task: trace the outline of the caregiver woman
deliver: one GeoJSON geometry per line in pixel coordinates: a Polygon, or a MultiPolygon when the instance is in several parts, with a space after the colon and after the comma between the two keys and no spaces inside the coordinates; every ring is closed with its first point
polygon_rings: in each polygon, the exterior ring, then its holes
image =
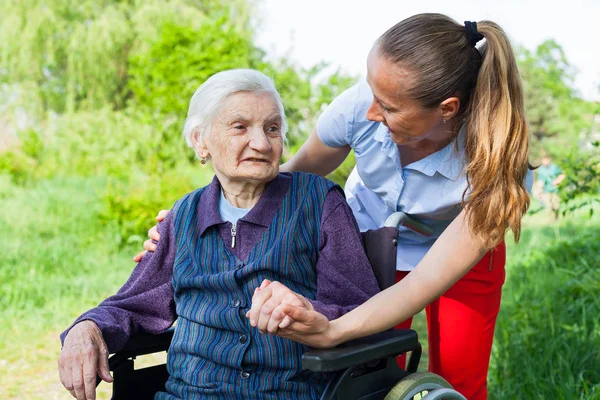
{"type": "MultiPolygon", "coordinates": [[[[494,330],[505,274],[505,232],[509,227],[518,241],[521,228],[521,219],[529,204],[525,181],[528,170],[528,132],[524,111],[522,86],[513,51],[503,30],[491,21],[461,25],[441,14],[419,14],[398,23],[376,41],[367,59],[368,73],[367,82],[357,84],[336,98],[321,116],[316,129],[292,159],[281,167],[285,171],[304,171],[327,175],[340,165],[352,149],[356,157],[356,166],[345,187],[347,198],[362,231],[379,227],[391,213],[403,210],[434,228],[434,237],[427,238],[405,229],[400,230],[397,261],[397,284],[375,296],[358,308],[333,321],[314,311],[277,303],[283,291],[290,290],[281,285],[264,285],[254,297],[249,317],[253,326],[316,347],[331,347],[348,340],[382,331],[397,325],[409,327],[413,315],[426,307],[429,336],[429,370],[441,375],[470,400],[487,399],[487,375],[494,330]]],[[[148,241],[144,247],[153,249],[148,241]]]]}
{"type": "Polygon", "coordinates": [[[408,328],[412,317],[426,306],[429,337],[429,370],[443,376],[469,400],[487,399],[487,375],[494,330],[505,276],[505,232],[509,227],[518,241],[521,228],[521,219],[530,202],[524,182],[528,171],[528,131],[524,110],[522,86],[513,51],[505,34],[499,26],[489,21],[460,25],[448,17],[437,14],[419,14],[398,23],[376,41],[368,57],[367,83],[358,84],[340,95],[320,117],[316,130],[283,169],[307,171],[325,175],[333,171],[353,148],[357,164],[346,185],[347,198],[362,230],[378,228],[393,211],[403,211],[420,219],[434,228],[434,237],[428,239],[401,229],[398,245],[397,274],[398,283],[344,316],[331,322],[316,312],[284,305],[271,312],[277,305],[277,294],[264,288],[254,297],[250,320],[258,329],[275,331],[284,315],[290,315],[296,322],[279,331],[280,335],[315,347],[330,347],[348,340],[386,330],[398,324],[408,328]],[[480,51],[474,46],[484,38],[480,51]]]}

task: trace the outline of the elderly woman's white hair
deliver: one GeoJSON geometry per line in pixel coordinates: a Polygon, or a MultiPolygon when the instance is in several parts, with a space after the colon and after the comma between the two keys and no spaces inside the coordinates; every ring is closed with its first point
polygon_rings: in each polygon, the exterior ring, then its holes
{"type": "Polygon", "coordinates": [[[281,133],[285,142],[287,130],[287,124],[282,101],[272,79],[258,71],[250,69],[233,69],[220,72],[210,77],[199,87],[191,98],[188,113],[184,127],[183,134],[189,147],[194,148],[194,139],[199,140],[205,139],[209,134],[212,122],[221,109],[225,100],[228,96],[238,92],[262,92],[271,93],[276,101],[282,117],[281,133]]]}

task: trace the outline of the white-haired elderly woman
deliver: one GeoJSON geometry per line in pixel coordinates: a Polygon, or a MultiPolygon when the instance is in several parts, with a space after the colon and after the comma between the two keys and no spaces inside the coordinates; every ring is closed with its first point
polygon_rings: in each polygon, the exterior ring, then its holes
{"type": "Polygon", "coordinates": [[[160,333],[177,321],[174,336],[168,355],[167,366],[170,375],[165,392],[157,394],[156,399],[183,399],[206,398],[317,399],[324,388],[325,376],[301,371],[302,345],[276,336],[263,335],[251,327],[246,317],[255,289],[263,283],[271,285],[284,284],[298,294],[288,297],[284,302],[314,309],[334,319],[362,303],[379,290],[363,247],[358,227],[339,187],[323,178],[305,173],[278,173],[285,138],[286,124],[282,103],[271,79],[256,70],[241,69],[219,72],[201,85],[191,99],[184,135],[204,165],[209,159],[216,175],[212,183],[185,196],[179,200],[159,227],[161,238],[156,252],[147,254],[118,293],[82,315],[61,336],[63,347],[59,357],[59,373],[63,384],[77,399],[94,399],[96,373],[105,381],[112,381],[107,364],[107,355],[122,348],[131,336],[139,332],[160,333]]]}

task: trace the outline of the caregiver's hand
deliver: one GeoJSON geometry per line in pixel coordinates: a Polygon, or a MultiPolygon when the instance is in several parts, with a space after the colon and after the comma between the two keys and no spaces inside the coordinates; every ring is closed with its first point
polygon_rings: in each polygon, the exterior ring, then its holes
{"type": "MultiPolygon", "coordinates": [[[[147,251],[153,252],[156,250],[157,246],[154,241],[158,242],[160,239],[160,235],[157,229],[157,224],[148,231],[148,235],[149,239],[144,242],[143,246],[145,250],[141,252],[134,256],[133,261],[136,262],[140,262],[147,251]]],[[[158,214],[156,218],[156,222],[161,222],[167,215],[170,210],[161,210],[158,214]]]]}
{"type": "Polygon", "coordinates": [[[281,307],[281,312],[287,316],[291,322],[288,324],[282,324],[277,334],[282,337],[316,348],[325,348],[334,347],[343,341],[341,332],[338,325],[339,320],[329,321],[325,315],[313,310],[308,310],[305,308],[288,304],[281,307]]]}
{"type": "Polygon", "coordinates": [[[71,395],[79,400],[94,400],[96,396],[96,375],[108,383],[114,381],[109,372],[108,359],[108,350],[100,330],[94,322],[87,320],[78,323],[70,330],[66,338],[58,359],[59,374],[61,382],[71,395]]]}
{"type": "Polygon", "coordinates": [[[312,304],[304,297],[291,290],[279,282],[275,281],[264,280],[259,288],[255,290],[252,300],[252,306],[245,316],[250,319],[250,323],[253,327],[257,327],[262,333],[277,333],[281,326],[288,326],[294,321],[288,316],[282,311],[288,306],[292,306],[300,308],[304,310],[313,310],[312,304]]]}

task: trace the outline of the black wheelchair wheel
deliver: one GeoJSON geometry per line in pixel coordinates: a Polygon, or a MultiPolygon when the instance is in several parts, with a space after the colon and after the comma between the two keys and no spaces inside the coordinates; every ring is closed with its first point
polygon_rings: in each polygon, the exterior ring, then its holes
{"type": "Polygon", "coordinates": [[[412,373],[397,383],[387,395],[384,400],[466,400],[466,398],[459,393],[453,390],[451,385],[444,379],[438,375],[427,372],[412,373]]]}

